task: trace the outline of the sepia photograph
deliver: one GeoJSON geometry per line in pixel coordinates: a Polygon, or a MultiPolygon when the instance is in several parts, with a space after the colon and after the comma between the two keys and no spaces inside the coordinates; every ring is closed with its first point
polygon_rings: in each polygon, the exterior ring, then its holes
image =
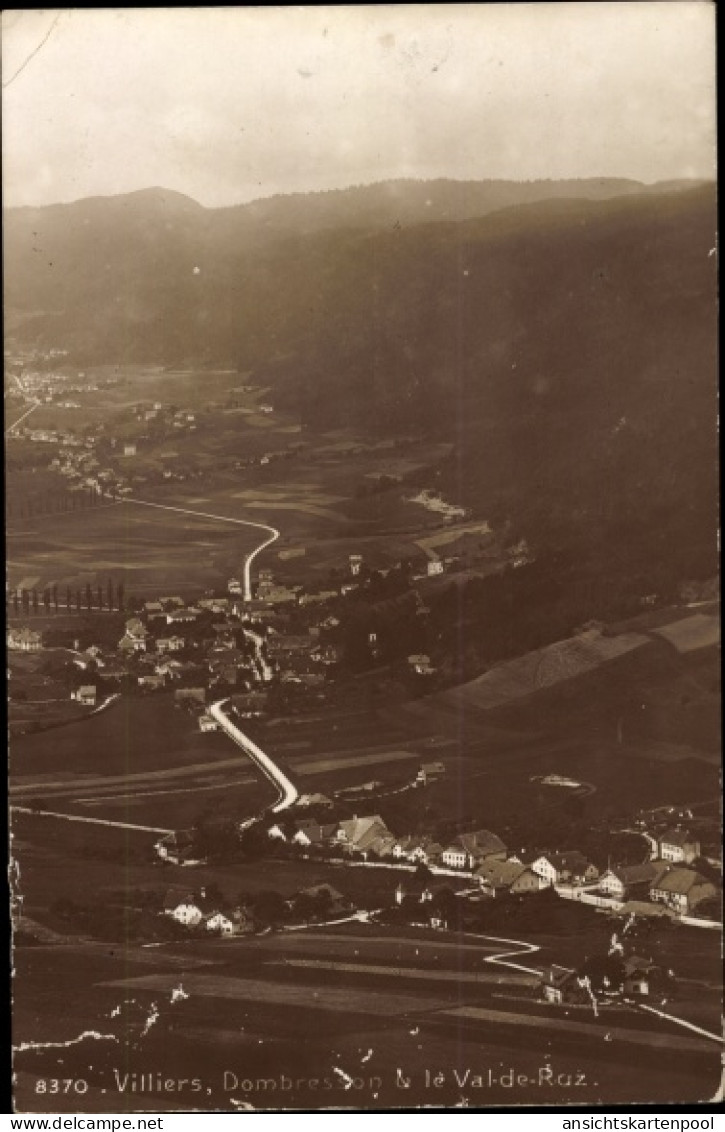
{"type": "Polygon", "coordinates": [[[704,1114],[723,1094],[721,729],[718,450],[715,4],[698,0],[619,2],[6,10],[2,14],[4,428],[13,1114],[138,1114],[600,1109],[676,1105],[704,1114]]]}

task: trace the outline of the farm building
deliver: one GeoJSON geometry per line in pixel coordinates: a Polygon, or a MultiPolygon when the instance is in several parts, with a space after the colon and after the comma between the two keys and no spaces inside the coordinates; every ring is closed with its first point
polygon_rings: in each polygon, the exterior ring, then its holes
{"type": "Polygon", "coordinates": [[[340,822],[335,839],[338,844],[342,845],[352,853],[364,853],[371,850],[377,853],[383,852],[394,843],[394,839],[383,820],[378,814],[365,817],[352,819],[340,822]]]}
{"type": "Polygon", "coordinates": [[[181,623],[194,622],[198,618],[200,611],[192,607],[171,610],[166,612],[166,619],[167,625],[181,623]]]}
{"type": "Polygon", "coordinates": [[[297,801],[297,807],[304,808],[314,806],[319,806],[325,808],[331,808],[333,805],[332,799],[321,793],[308,793],[300,795],[297,801]]]}
{"type": "Polygon", "coordinates": [[[138,676],[138,686],[146,691],[158,691],[163,689],[165,685],[165,679],[163,675],[155,673],[142,675],[138,676]]]}
{"type": "Polygon", "coordinates": [[[268,638],[266,644],[267,656],[270,661],[279,661],[296,656],[305,656],[310,655],[317,642],[313,635],[287,635],[277,634],[268,638]]]}
{"type": "Polygon", "coordinates": [[[513,894],[519,894],[539,891],[543,883],[541,878],[530,868],[519,862],[498,859],[494,857],[488,857],[476,868],[476,875],[484,888],[495,893],[499,891],[507,891],[513,894]]]}
{"type": "Polygon", "coordinates": [[[125,652],[129,652],[146,651],[148,634],[146,629],[142,622],[137,618],[131,618],[126,623],[124,636],[118,644],[119,649],[125,652]]]}
{"type": "Polygon", "coordinates": [[[350,911],[353,907],[350,900],[337,890],[328,884],[319,884],[300,890],[296,895],[295,900],[304,899],[319,902],[327,915],[339,915],[350,911]]]}
{"type": "Polygon", "coordinates": [[[234,934],[235,926],[234,921],[231,916],[220,911],[217,911],[205,917],[205,927],[208,931],[217,933],[223,936],[229,936],[234,934]]]}
{"type": "Polygon", "coordinates": [[[661,861],[650,861],[639,864],[617,867],[606,870],[599,879],[598,889],[604,894],[618,900],[628,899],[639,895],[645,898],[652,884],[667,870],[667,866],[661,861]]]}
{"type": "Polygon", "coordinates": [[[203,707],[206,703],[206,689],[203,687],[191,687],[178,689],[174,693],[174,702],[176,706],[190,706],[199,705],[203,707]]]}
{"type": "Polygon", "coordinates": [[[193,833],[189,829],[179,831],[173,831],[160,839],[154,847],[159,858],[172,864],[187,866],[197,865],[203,863],[201,859],[195,856],[193,833]]]}
{"type": "Polygon", "coordinates": [[[198,601],[198,608],[215,613],[224,613],[228,611],[230,605],[229,598],[225,597],[213,597],[209,598],[203,598],[198,601]]]}
{"type": "Polygon", "coordinates": [[[71,694],[71,698],[75,699],[78,703],[86,706],[95,707],[97,695],[96,690],[96,686],[92,685],[84,685],[79,687],[76,691],[71,694]]]}
{"type": "Polygon", "coordinates": [[[294,843],[305,847],[316,844],[324,844],[334,838],[337,827],[335,823],[321,824],[313,819],[306,819],[295,822],[295,833],[290,840],[294,843]]]}
{"type": "Polygon", "coordinates": [[[550,853],[542,854],[534,860],[531,866],[532,870],[541,877],[546,884],[565,884],[580,885],[596,881],[599,875],[598,869],[577,850],[563,853],[550,853]]]}
{"type": "Polygon", "coordinates": [[[304,594],[299,598],[299,602],[300,606],[304,606],[312,604],[322,604],[334,600],[339,596],[337,590],[326,590],[314,593],[304,594]]]}
{"type": "Polygon", "coordinates": [[[692,869],[674,867],[653,883],[650,892],[650,899],[655,902],[661,902],[677,913],[683,915],[693,915],[699,904],[717,897],[717,888],[699,873],[692,869]]]}
{"type": "Polygon", "coordinates": [[[424,786],[428,785],[436,781],[445,776],[446,770],[444,763],[438,761],[421,764],[416,776],[416,784],[424,786]]]}
{"type": "Polygon", "coordinates": [[[668,830],[658,837],[658,855],[665,861],[676,863],[690,863],[700,856],[700,841],[687,830],[677,828],[668,830]]]}
{"type": "Polygon", "coordinates": [[[639,997],[647,997],[650,993],[653,981],[658,981],[661,977],[661,970],[651,960],[635,954],[624,958],[625,975],[623,987],[625,995],[635,995],[639,997]]]}
{"type": "Polygon", "coordinates": [[[585,986],[574,971],[558,967],[548,969],[542,982],[542,990],[545,1001],[558,1005],[566,1003],[577,1004],[582,1004],[590,1001],[590,996],[585,986]]]}
{"type": "Polygon", "coordinates": [[[506,846],[498,836],[487,830],[482,830],[474,832],[462,834],[455,838],[452,844],[446,848],[442,855],[443,864],[452,868],[471,869],[474,865],[482,863],[487,857],[495,856],[504,861],[506,854],[506,846]]]}
{"type": "Polygon", "coordinates": [[[217,903],[209,899],[204,888],[195,893],[181,888],[172,888],[166,894],[163,904],[163,914],[170,916],[179,923],[187,927],[197,927],[203,922],[208,930],[226,934],[233,934],[233,919],[220,911],[217,903]]]}
{"type": "Polygon", "coordinates": [[[437,863],[441,860],[443,853],[443,847],[430,836],[424,835],[419,836],[409,835],[398,840],[393,847],[392,854],[394,858],[411,862],[429,864],[437,863]]]}
{"type": "Polygon", "coordinates": [[[257,590],[257,598],[266,602],[271,605],[297,604],[298,594],[296,589],[290,589],[284,586],[275,584],[265,585],[260,585],[257,590]]]}
{"type": "Polygon", "coordinates": [[[177,635],[173,635],[165,638],[158,638],[156,641],[156,651],[161,654],[166,653],[180,651],[185,647],[185,642],[184,638],[177,635]]]}
{"type": "Polygon", "coordinates": [[[39,651],[42,647],[42,639],[41,634],[25,627],[20,629],[9,629],[7,632],[7,646],[9,650],[24,651],[39,651]]]}

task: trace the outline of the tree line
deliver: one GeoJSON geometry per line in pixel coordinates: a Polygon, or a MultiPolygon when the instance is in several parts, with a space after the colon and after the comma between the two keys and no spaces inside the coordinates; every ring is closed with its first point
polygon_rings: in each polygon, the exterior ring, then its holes
{"type": "Polygon", "coordinates": [[[80,491],[65,491],[49,490],[36,496],[15,498],[9,493],[6,503],[6,518],[30,518],[41,515],[59,514],[85,510],[99,505],[105,497],[97,487],[88,487],[80,491]]]}

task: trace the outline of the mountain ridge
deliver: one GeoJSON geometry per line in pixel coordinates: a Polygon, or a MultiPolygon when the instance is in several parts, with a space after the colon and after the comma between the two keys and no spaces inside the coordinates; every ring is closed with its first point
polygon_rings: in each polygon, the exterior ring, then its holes
{"type": "Polygon", "coordinates": [[[351,193],[373,193],[385,187],[406,186],[436,186],[447,185],[465,188],[494,185],[519,186],[523,187],[567,185],[586,187],[605,186],[620,192],[654,192],[693,188],[704,184],[715,183],[699,178],[677,178],[651,182],[645,182],[630,178],[609,176],[597,176],[584,178],[538,178],[519,180],[508,178],[459,179],[455,178],[422,178],[402,177],[350,185],[339,188],[312,190],[295,190],[284,193],[278,192],[224,205],[206,205],[184,192],[165,186],[147,186],[122,193],[96,193],[66,201],[48,202],[44,204],[22,204],[2,207],[5,213],[38,211],[69,208],[88,203],[118,201],[156,195],[185,201],[207,212],[228,212],[272,203],[306,198],[327,200],[351,193]]]}

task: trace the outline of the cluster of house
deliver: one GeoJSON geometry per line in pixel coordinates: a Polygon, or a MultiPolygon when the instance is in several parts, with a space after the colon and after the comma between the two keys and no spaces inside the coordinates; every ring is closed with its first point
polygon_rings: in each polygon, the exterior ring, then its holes
{"type": "Polygon", "coordinates": [[[54,351],[43,356],[39,355],[32,359],[17,354],[13,359],[5,358],[6,369],[16,377],[18,389],[27,397],[31,397],[38,402],[51,403],[59,396],[71,392],[86,392],[86,386],[80,386],[68,382],[67,376],[47,369],[38,370],[31,368],[35,361],[55,361],[65,356],[66,351],[54,351]]]}
{"type": "MultiPolygon", "coordinates": [[[[429,835],[406,835],[400,838],[391,832],[380,815],[370,815],[327,824],[312,818],[296,819],[289,827],[276,823],[269,828],[268,836],[305,848],[312,845],[344,851],[348,855],[369,860],[375,859],[392,864],[424,865],[436,873],[461,874],[491,896],[505,892],[516,894],[535,892],[548,885],[561,882],[583,883],[598,875],[596,868],[579,853],[539,855],[528,865],[517,854],[510,854],[505,844],[497,834],[485,829],[458,834],[449,845],[442,845],[429,835]]],[[[430,770],[423,764],[415,781],[423,783],[439,770],[440,764],[430,764],[430,770]]]]}
{"type": "Polygon", "coordinates": [[[201,888],[196,892],[177,887],[168,890],[163,901],[162,914],[171,917],[176,923],[189,928],[203,928],[209,932],[224,935],[232,935],[247,934],[254,931],[256,926],[249,910],[243,906],[221,907],[222,902],[208,897],[205,888],[201,888]]]}
{"type": "Polygon", "coordinates": [[[624,998],[645,998],[658,989],[662,988],[666,977],[660,966],[647,957],[633,953],[614,963],[608,964],[602,977],[593,988],[591,974],[585,970],[579,971],[563,967],[550,967],[543,975],[541,987],[544,1000],[552,1004],[591,1005],[593,993],[599,1002],[614,1001],[624,998]]]}
{"type": "MultiPolygon", "coordinates": [[[[685,830],[671,829],[659,835],[659,857],[645,863],[605,869],[603,873],[579,851],[540,853],[528,861],[510,852],[498,835],[486,829],[458,834],[447,847],[424,835],[395,836],[378,813],[334,822],[303,816],[272,824],[267,831],[268,837],[304,849],[314,847],[332,854],[391,864],[426,865],[433,874],[460,875],[466,886],[486,895],[535,893],[548,886],[610,897],[627,911],[643,914],[696,915],[700,905],[718,897],[718,887],[691,866],[700,853],[699,841],[685,830]]],[[[171,834],[156,845],[159,856],[179,864],[192,864],[193,838],[188,834],[171,834]]],[[[395,899],[399,904],[411,896],[410,880],[401,885],[395,899]]],[[[332,801],[320,794],[314,797],[318,811],[333,807],[332,801]]],[[[413,894],[418,901],[431,899],[427,888],[413,894]]],[[[426,772],[421,766],[417,780],[426,772]]]]}
{"type": "MultiPolygon", "coordinates": [[[[313,688],[325,683],[342,658],[342,647],[326,639],[340,621],[329,615],[308,626],[305,633],[285,633],[284,619],[272,609],[270,619],[261,618],[255,604],[227,595],[202,597],[190,605],[177,595],[146,602],[138,614],[128,618],[116,649],[102,649],[94,645],[81,652],[77,646],[73,663],[83,670],[97,671],[105,682],[131,675],[144,692],[153,692],[177,684],[176,701],[203,713],[207,692],[218,686],[233,696],[232,707],[243,717],[260,714],[267,708],[268,692],[263,686],[274,680],[313,688]],[[265,621],[265,628],[256,633],[252,627],[265,621]]],[[[43,647],[41,637],[28,629],[8,630],[8,647],[29,650],[43,647]]],[[[208,715],[201,715],[201,730],[213,730],[216,726],[208,715]]],[[[83,685],[84,702],[88,702],[88,685],[83,685]]],[[[72,697],[79,698],[77,688],[72,697]]]]}
{"type": "MultiPolygon", "coordinates": [[[[272,618],[277,607],[301,607],[326,604],[342,596],[346,596],[359,588],[359,582],[343,582],[334,588],[307,590],[300,584],[290,586],[275,580],[272,569],[264,568],[260,570],[254,600],[246,604],[245,609],[262,620],[272,618]]],[[[239,578],[233,577],[228,580],[228,592],[235,596],[241,596],[243,592],[242,584],[239,578]]],[[[350,576],[354,578],[359,571],[358,563],[362,561],[360,555],[350,555],[350,576]]]]}
{"type": "Polygon", "coordinates": [[[696,916],[701,905],[717,899],[719,894],[718,887],[693,865],[701,855],[701,846],[697,836],[684,828],[678,827],[665,830],[655,838],[656,855],[644,863],[607,869],[598,879],[598,891],[623,905],[626,911],[654,914],[658,908],[664,914],[696,916]]]}
{"type": "Polygon", "coordinates": [[[188,428],[192,430],[196,428],[196,414],[188,410],[180,409],[158,402],[141,403],[135,406],[134,414],[137,420],[147,423],[152,422],[170,429],[179,429],[188,428]]]}
{"type": "Polygon", "coordinates": [[[112,493],[127,494],[131,491],[127,478],[109,466],[104,466],[96,453],[97,437],[93,436],[81,440],[69,434],[58,434],[56,442],[60,445],[58,452],[49,466],[66,479],[69,491],[79,491],[88,490],[99,495],[112,493]]]}
{"type": "MultiPolygon", "coordinates": [[[[129,495],[132,491],[132,484],[146,482],[147,476],[131,473],[120,466],[114,466],[114,458],[122,462],[137,455],[138,439],[108,438],[110,450],[102,460],[100,441],[105,426],[99,425],[95,434],[81,439],[69,430],[24,428],[17,433],[30,441],[56,445],[57,451],[49,466],[66,479],[70,491],[92,490],[99,494],[129,495]]],[[[157,421],[168,425],[169,429],[193,429],[197,427],[194,413],[184,410],[165,409],[161,403],[157,402],[150,406],[137,406],[135,413],[137,419],[144,422],[157,421]]],[[[65,394],[72,391],[86,393],[97,390],[98,385],[86,384],[64,386],[65,394]]],[[[166,469],[161,476],[166,479],[187,479],[187,474],[166,469]]],[[[56,400],[57,389],[45,390],[40,399],[47,401],[56,400]]],[[[60,407],[69,408],[81,407],[77,401],[56,401],[60,407]]]]}

